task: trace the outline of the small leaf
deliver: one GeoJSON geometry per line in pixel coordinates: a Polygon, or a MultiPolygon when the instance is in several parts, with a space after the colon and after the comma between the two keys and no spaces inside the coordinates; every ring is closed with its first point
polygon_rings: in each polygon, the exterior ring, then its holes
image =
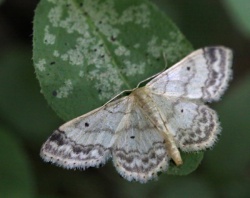
{"type": "Polygon", "coordinates": [[[190,173],[196,169],[199,165],[200,164],[202,159],[203,159],[203,152],[191,153],[185,153],[181,152],[182,160],[183,160],[183,164],[181,166],[177,166],[172,163],[174,162],[170,163],[170,166],[168,170],[168,174],[175,175],[186,175],[190,173]]]}

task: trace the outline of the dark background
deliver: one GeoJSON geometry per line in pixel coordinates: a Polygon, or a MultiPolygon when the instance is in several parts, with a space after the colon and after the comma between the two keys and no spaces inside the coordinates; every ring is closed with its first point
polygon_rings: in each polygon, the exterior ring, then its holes
{"type": "Polygon", "coordinates": [[[42,144],[56,127],[63,123],[49,107],[40,91],[39,84],[35,75],[32,60],[32,22],[37,1],[25,0],[4,1],[0,6],[0,142],[0,197],[143,197],[249,197],[250,193],[250,80],[250,32],[245,31],[236,15],[224,1],[212,0],[194,0],[190,1],[176,0],[155,0],[154,3],[173,20],[183,33],[193,45],[195,49],[210,45],[224,45],[233,49],[234,53],[234,61],[233,65],[234,77],[229,89],[221,101],[212,107],[218,111],[222,123],[223,131],[220,140],[213,150],[206,152],[203,161],[196,171],[187,176],[170,176],[166,174],[162,174],[157,182],[153,181],[146,184],[130,183],[119,177],[110,161],[104,168],[82,171],[66,170],[43,162],[39,156],[39,151],[42,144]]]}

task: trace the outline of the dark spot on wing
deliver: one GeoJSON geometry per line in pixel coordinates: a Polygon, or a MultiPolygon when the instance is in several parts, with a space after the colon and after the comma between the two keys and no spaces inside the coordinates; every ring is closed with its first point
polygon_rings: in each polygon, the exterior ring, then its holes
{"type": "Polygon", "coordinates": [[[134,136],[130,136],[131,139],[134,139],[136,137],[134,136]]]}
{"type": "Polygon", "coordinates": [[[191,69],[188,65],[187,70],[189,71],[191,69]]]}
{"type": "Polygon", "coordinates": [[[183,111],[185,110],[181,109],[181,113],[185,112],[183,111]]]}
{"type": "Polygon", "coordinates": [[[87,121],[85,124],[85,127],[88,127],[89,125],[89,123],[87,121]]]}

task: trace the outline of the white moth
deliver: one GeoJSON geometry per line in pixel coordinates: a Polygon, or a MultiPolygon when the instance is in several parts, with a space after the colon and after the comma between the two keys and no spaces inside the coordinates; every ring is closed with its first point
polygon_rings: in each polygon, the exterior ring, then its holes
{"type": "Polygon", "coordinates": [[[227,87],[232,75],[231,64],[232,66],[232,50],[221,46],[214,47],[207,47],[195,51],[167,70],[161,73],[154,78],[143,87],[134,89],[128,96],[110,102],[101,107],[74,119],[66,123],[57,129],[43,145],[41,149],[41,157],[45,160],[66,168],[78,168],[85,169],[89,167],[98,167],[106,163],[106,161],[112,156],[114,165],[121,176],[130,181],[133,180],[144,183],[154,178],[157,178],[157,173],[167,170],[169,161],[171,158],[177,166],[183,164],[179,149],[188,152],[204,150],[213,146],[221,129],[216,112],[208,107],[205,103],[219,100],[227,87]]]}

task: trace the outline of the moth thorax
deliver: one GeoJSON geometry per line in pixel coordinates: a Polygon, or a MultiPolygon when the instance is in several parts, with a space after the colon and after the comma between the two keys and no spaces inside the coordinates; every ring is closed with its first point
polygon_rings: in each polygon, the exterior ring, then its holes
{"type": "Polygon", "coordinates": [[[147,111],[147,108],[150,112],[151,111],[154,109],[154,105],[155,106],[153,101],[150,95],[150,89],[149,91],[146,87],[142,87],[137,89],[132,93],[134,96],[135,100],[139,106],[140,106],[145,110],[147,111]]]}

